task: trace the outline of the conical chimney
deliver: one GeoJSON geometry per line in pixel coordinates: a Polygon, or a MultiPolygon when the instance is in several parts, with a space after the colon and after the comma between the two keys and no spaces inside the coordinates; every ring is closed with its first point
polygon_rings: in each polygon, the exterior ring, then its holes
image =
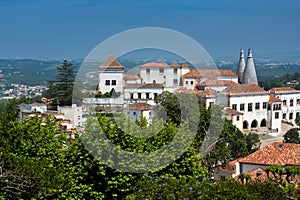
{"type": "Polygon", "coordinates": [[[251,49],[248,49],[248,55],[246,65],[244,72],[243,79],[243,84],[256,84],[258,85],[256,73],[254,62],[252,55],[252,53],[251,49]]]}
{"type": "Polygon", "coordinates": [[[244,51],[242,48],[240,51],[240,57],[237,71],[238,77],[238,81],[239,83],[243,83],[243,79],[245,67],[244,51]]]}

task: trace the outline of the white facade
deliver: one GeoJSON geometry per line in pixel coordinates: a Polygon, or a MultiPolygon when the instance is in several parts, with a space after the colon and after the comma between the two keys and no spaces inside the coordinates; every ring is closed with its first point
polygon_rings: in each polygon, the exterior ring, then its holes
{"type": "Polygon", "coordinates": [[[74,127],[78,127],[82,126],[82,107],[78,107],[74,104],[71,106],[58,107],[58,113],[63,113],[65,117],[65,119],[71,120],[73,124],[74,127]]]}
{"type": "Polygon", "coordinates": [[[115,91],[116,92],[122,92],[123,88],[123,70],[115,69],[117,70],[113,70],[109,69],[111,70],[103,70],[103,72],[100,72],[99,75],[99,82],[98,91],[100,91],[103,93],[110,92],[113,88],[115,91]]]}

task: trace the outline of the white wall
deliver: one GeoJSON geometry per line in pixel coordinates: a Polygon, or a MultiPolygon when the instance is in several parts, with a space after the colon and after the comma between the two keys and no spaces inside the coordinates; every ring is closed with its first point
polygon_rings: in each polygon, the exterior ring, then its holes
{"type": "Polygon", "coordinates": [[[99,86],[98,86],[101,92],[104,93],[109,92],[114,88],[116,92],[122,92],[123,88],[123,73],[118,71],[114,72],[106,72],[106,71],[102,73],[99,73],[99,86]],[[106,80],[110,80],[110,85],[105,85],[106,81],[106,80]],[[116,80],[116,85],[112,85],[112,80],[116,80]]]}
{"type": "Polygon", "coordinates": [[[82,107],[77,107],[74,103],[71,107],[69,106],[59,107],[58,109],[58,113],[64,113],[65,119],[68,119],[72,121],[74,126],[74,127],[81,126],[82,126],[82,107]]]}

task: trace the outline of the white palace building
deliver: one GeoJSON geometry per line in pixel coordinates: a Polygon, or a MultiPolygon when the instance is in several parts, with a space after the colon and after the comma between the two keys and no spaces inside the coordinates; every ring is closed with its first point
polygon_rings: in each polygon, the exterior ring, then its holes
{"type": "Polygon", "coordinates": [[[148,63],[141,65],[139,74],[124,74],[125,67],[121,64],[111,55],[98,67],[99,72],[98,92],[105,93],[113,90],[121,95],[117,97],[111,98],[85,98],[83,102],[86,106],[94,105],[101,106],[121,106],[134,120],[142,117],[151,118],[151,109],[155,104],[154,100],[156,96],[160,94],[164,91],[175,92],[191,92],[203,96],[205,99],[207,109],[211,105],[223,105],[226,118],[232,121],[232,124],[244,132],[258,130],[262,128],[272,132],[278,133],[281,129],[281,125],[282,121],[294,124],[295,117],[300,114],[300,92],[291,87],[287,87],[273,88],[267,91],[260,87],[258,85],[254,62],[251,49],[249,49],[246,63],[243,50],[241,50],[237,73],[230,70],[191,70],[188,64],[180,65],[176,63],[171,64],[163,63],[148,63]]]}

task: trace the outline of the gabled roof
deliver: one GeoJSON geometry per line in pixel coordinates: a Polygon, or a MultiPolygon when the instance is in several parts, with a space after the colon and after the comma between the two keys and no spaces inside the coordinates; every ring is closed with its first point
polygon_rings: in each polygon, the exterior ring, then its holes
{"type": "Polygon", "coordinates": [[[274,142],[262,148],[242,159],[238,162],[244,163],[247,163],[263,165],[283,165],[281,166],[290,165],[300,165],[300,144],[288,143],[278,142],[274,142]]]}
{"type": "Polygon", "coordinates": [[[235,171],[235,164],[242,158],[239,158],[228,162],[225,166],[220,166],[215,169],[215,170],[227,172],[235,173],[236,169],[235,171]]]}
{"type": "Polygon", "coordinates": [[[243,113],[239,112],[236,110],[230,108],[226,108],[224,111],[224,114],[227,115],[232,115],[230,116],[235,115],[243,115],[243,113]]]}
{"type": "Polygon", "coordinates": [[[139,75],[135,74],[123,74],[123,78],[126,80],[131,79],[136,79],[134,80],[140,79],[139,75]]]}
{"type": "Polygon", "coordinates": [[[149,104],[145,103],[133,103],[135,104],[130,104],[129,107],[128,105],[126,109],[129,110],[138,110],[142,111],[147,110],[151,110],[152,108],[153,107],[149,104]]]}
{"type": "Polygon", "coordinates": [[[165,68],[170,66],[166,63],[160,62],[148,62],[150,63],[146,63],[142,65],[141,64],[141,68],[147,68],[145,67],[150,68],[165,68]]]}
{"type": "Polygon", "coordinates": [[[281,100],[277,98],[273,95],[270,95],[269,100],[269,102],[283,102],[281,100]]]}
{"type": "Polygon", "coordinates": [[[100,68],[114,68],[121,69],[125,69],[125,67],[118,62],[111,54],[99,67],[100,68]]]}
{"type": "Polygon", "coordinates": [[[144,84],[132,83],[132,84],[130,83],[129,85],[129,83],[125,85],[125,88],[162,88],[164,87],[163,84],[144,84]]]}
{"type": "Polygon", "coordinates": [[[299,92],[300,94],[300,91],[297,90],[291,87],[275,87],[277,88],[273,88],[268,91],[271,93],[276,93],[274,94],[279,93],[292,93],[290,92],[294,93],[298,93],[299,92]]]}
{"type": "Polygon", "coordinates": [[[267,94],[269,93],[262,88],[255,84],[236,84],[234,85],[228,86],[227,88],[222,91],[220,92],[224,94],[233,95],[256,94],[267,94]]]}
{"type": "Polygon", "coordinates": [[[230,80],[207,80],[199,84],[199,86],[226,86],[234,85],[238,84],[230,80]]]}
{"type": "Polygon", "coordinates": [[[196,93],[202,96],[209,96],[217,94],[217,91],[213,89],[209,88],[205,90],[200,92],[200,91],[196,93]]]}
{"type": "Polygon", "coordinates": [[[169,66],[171,67],[175,67],[173,68],[178,67],[179,69],[180,65],[176,63],[173,63],[169,66]]]}
{"type": "Polygon", "coordinates": [[[238,77],[238,75],[231,70],[192,70],[184,75],[183,74],[183,78],[193,78],[197,79],[202,78],[215,79],[220,76],[225,76],[238,77]]]}

